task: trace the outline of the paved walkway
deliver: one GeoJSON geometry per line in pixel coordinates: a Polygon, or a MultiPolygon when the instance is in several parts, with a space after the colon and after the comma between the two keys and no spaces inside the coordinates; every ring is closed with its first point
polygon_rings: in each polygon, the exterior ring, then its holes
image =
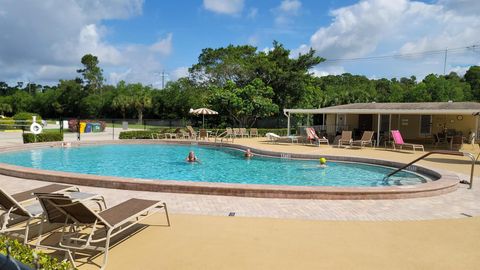
{"type": "MultiPolygon", "coordinates": [[[[451,218],[459,218],[473,216],[480,216],[480,180],[476,177],[476,185],[470,190],[463,184],[456,192],[433,197],[395,200],[307,200],[285,199],[272,199],[201,195],[147,192],[106,189],[91,187],[80,187],[84,191],[97,193],[105,195],[108,205],[114,205],[133,197],[164,200],[167,204],[172,213],[187,214],[227,216],[230,212],[235,212],[236,216],[261,217],[321,220],[421,220],[451,218]]],[[[389,158],[410,160],[418,154],[410,154],[394,153],[377,150],[363,150],[359,152],[355,150],[311,147],[306,146],[276,145],[272,146],[257,140],[251,140],[245,139],[239,143],[283,151],[285,147],[292,151],[321,151],[329,153],[346,154],[351,155],[358,154],[376,157],[388,155],[389,158]]],[[[17,192],[44,185],[45,182],[15,178],[0,175],[0,186],[8,192],[17,192]]],[[[425,165],[435,165],[440,168],[451,166],[465,179],[469,179],[465,173],[469,170],[468,163],[455,159],[427,161],[425,165]]],[[[101,134],[83,138],[91,140],[111,139],[111,134],[101,134]]],[[[0,140],[0,147],[14,144],[18,144],[18,142],[0,140]]]]}

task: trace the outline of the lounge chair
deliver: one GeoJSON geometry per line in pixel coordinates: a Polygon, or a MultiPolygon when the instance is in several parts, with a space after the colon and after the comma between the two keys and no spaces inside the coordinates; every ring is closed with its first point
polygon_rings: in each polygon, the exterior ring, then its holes
{"type": "Polygon", "coordinates": [[[249,136],[248,132],[246,128],[240,128],[239,131],[239,136],[243,137],[241,138],[245,137],[249,137],[249,136]]]}
{"type": "Polygon", "coordinates": [[[259,136],[258,131],[258,129],[256,128],[250,128],[249,137],[257,137],[259,136]]]}
{"type": "Polygon", "coordinates": [[[187,129],[190,136],[190,139],[192,139],[196,140],[198,136],[197,137],[197,132],[191,127],[193,126],[186,126],[187,129]]]}
{"type": "Polygon", "coordinates": [[[36,198],[33,194],[37,192],[50,192],[77,191],[79,189],[73,186],[56,184],[49,185],[34,189],[11,195],[0,188],[0,207],[4,212],[0,216],[0,233],[12,233],[16,236],[24,239],[24,243],[27,243],[30,226],[35,219],[41,220],[43,213],[41,206],[37,203],[35,203],[36,198]],[[26,221],[25,226],[19,226],[22,222],[26,221]],[[23,233],[14,233],[19,231],[23,231],[23,233]]]}
{"type": "Polygon", "coordinates": [[[414,152],[417,149],[422,149],[420,150],[424,151],[424,146],[419,144],[417,144],[405,143],[401,134],[399,130],[391,130],[391,134],[394,141],[391,143],[395,151],[397,146],[401,148],[399,149],[403,149],[403,146],[413,147],[412,148],[414,152]]]}
{"type": "Polygon", "coordinates": [[[307,140],[311,142],[311,143],[315,142],[319,143],[318,144],[319,147],[321,143],[325,143],[328,145],[329,145],[329,141],[325,137],[321,138],[318,137],[314,129],[310,127],[309,127],[305,128],[305,129],[307,137],[307,140]]]}
{"type": "Polygon", "coordinates": [[[450,141],[450,150],[453,150],[455,145],[455,149],[461,149],[464,142],[464,137],[460,135],[455,135],[457,136],[453,136],[450,141]]]}
{"type": "Polygon", "coordinates": [[[352,141],[352,131],[342,131],[342,133],[341,137],[338,141],[338,146],[340,147],[344,145],[345,144],[351,145],[352,141]]]}
{"type": "Polygon", "coordinates": [[[354,146],[360,146],[361,148],[367,145],[373,146],[373,139],[374,131],[364,131],[360,140],[356,140],[352,141],[351,145],[354,146]]]}
{"type": "Polygon", "coordinates": [[[241,128],[233,128],[232,131],[233,129],[233,133],[235,137],[240,136],[241,136],[240,129],[241,128]]]}
{"type": "Polygon", "coordinates": [[[274,133],[268,132],[270,133],[266,133],[266,136],[268,140],[272,143],[285,142],[294,143],[294,142],[298,143],[298,136],[280,136],[274,133]]]}
{"type": "Polygon", "coordinates": [[[199,134],[199,139],[203,139],[208,140],[208,133],[206,129],[200,129],[199,134]]]}
{"type": "Polygon", "coordinates": [[[130,199],[115,206],[99,212],[96,212],[90,208],[81,200],[77,200],[63,194],[54,194],[36,193],[47,216],[47,221],[51,223],[58,223],[64,217],[58,213],[63,214],[65,218],[62,224],[64,224],[60,238],[59,246],[69,252],[70,258],[72,252],[84,250],[96,250],[105,252],[101,269],[105,268],[108,261],[108,254],[111,238],[125,231],[138,223],[153,213],[158,209],[163,208],[166,216],[167,225],[170,226],[170,222],[166,204],[159,201],[139,199],[130,199]],[[104,246],[99,244],[104,242],[104,246]]]}
{"type": "Polygon", "coordinates": [[[215,137],[215,142],[217,142],[217,138],[220,142],[223,142],[225,140],[227,143],[230,139],[232,142],[233,143],[235,136],[232,128],[226,128],[225,131],[219,134],[215,137]]]}

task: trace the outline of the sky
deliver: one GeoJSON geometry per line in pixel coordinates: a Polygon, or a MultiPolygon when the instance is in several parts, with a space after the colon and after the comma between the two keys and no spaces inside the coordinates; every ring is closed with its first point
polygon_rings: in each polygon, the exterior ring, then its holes
{"type": "Polygon", "coordinates": [[[188,68],[197,62],[199,55],[204,48],[218,48],[233,45],[253,45],[260,51],[269,51],[275,39],[291,51],[292,59],[313,47],[317,55],[328,60],[312,68],[310,72],[316,76],[347,73],[364,75],[370,78],[416,77],[420,79],[431,73],[441,74],[453,71],[463,75],[470,65],[480,65],[480,0],[440,0],[420,1],[398,0],[265,0],[261,1],[245,0],[67,0],[0,0],[0,80],[13,84],[20,81],[47,84],[57,84],[59,79],[72,79],[79,75],[75,71],[81,67],[80,58],[88,52],[98,57],[108,84],[116,84],[121,80],[161,86],[163,71],[166,81],[172,81],[188,74],[188,68]]]}

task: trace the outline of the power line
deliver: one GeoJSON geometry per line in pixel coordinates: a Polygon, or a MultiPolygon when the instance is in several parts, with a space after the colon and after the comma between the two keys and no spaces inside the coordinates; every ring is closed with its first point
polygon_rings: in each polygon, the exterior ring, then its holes
{"type": "Polygon", "coordinates": [[[433,50],[419,52],[409,53],[397,54],[377,56],[362,57],[348,58],[326,59],[323,63],[339,62],[348,61],[353,61],[376,60],[381,60],[391,58],[405,58],[419,56],[435,55],[439,55],[449,53],[458,53],[464,51],[472,50],[473,51],[480,46],[480,44],[474,44],[474,45],[463,47],[453,48],[449,49],[433,50]]]}

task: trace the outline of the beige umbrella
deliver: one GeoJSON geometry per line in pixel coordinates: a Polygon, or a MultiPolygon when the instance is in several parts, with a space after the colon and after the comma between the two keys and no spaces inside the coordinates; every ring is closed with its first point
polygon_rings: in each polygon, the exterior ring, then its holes
{"type": "Polygon", "coordinates": [[[198,109],[190,109],[189,113],[196,115],[202,115],[202,123],[204,129],[204,121],[205,115],[215,115],[219,113],[215,111],[207,108],[200,108],[198,109]]]}

